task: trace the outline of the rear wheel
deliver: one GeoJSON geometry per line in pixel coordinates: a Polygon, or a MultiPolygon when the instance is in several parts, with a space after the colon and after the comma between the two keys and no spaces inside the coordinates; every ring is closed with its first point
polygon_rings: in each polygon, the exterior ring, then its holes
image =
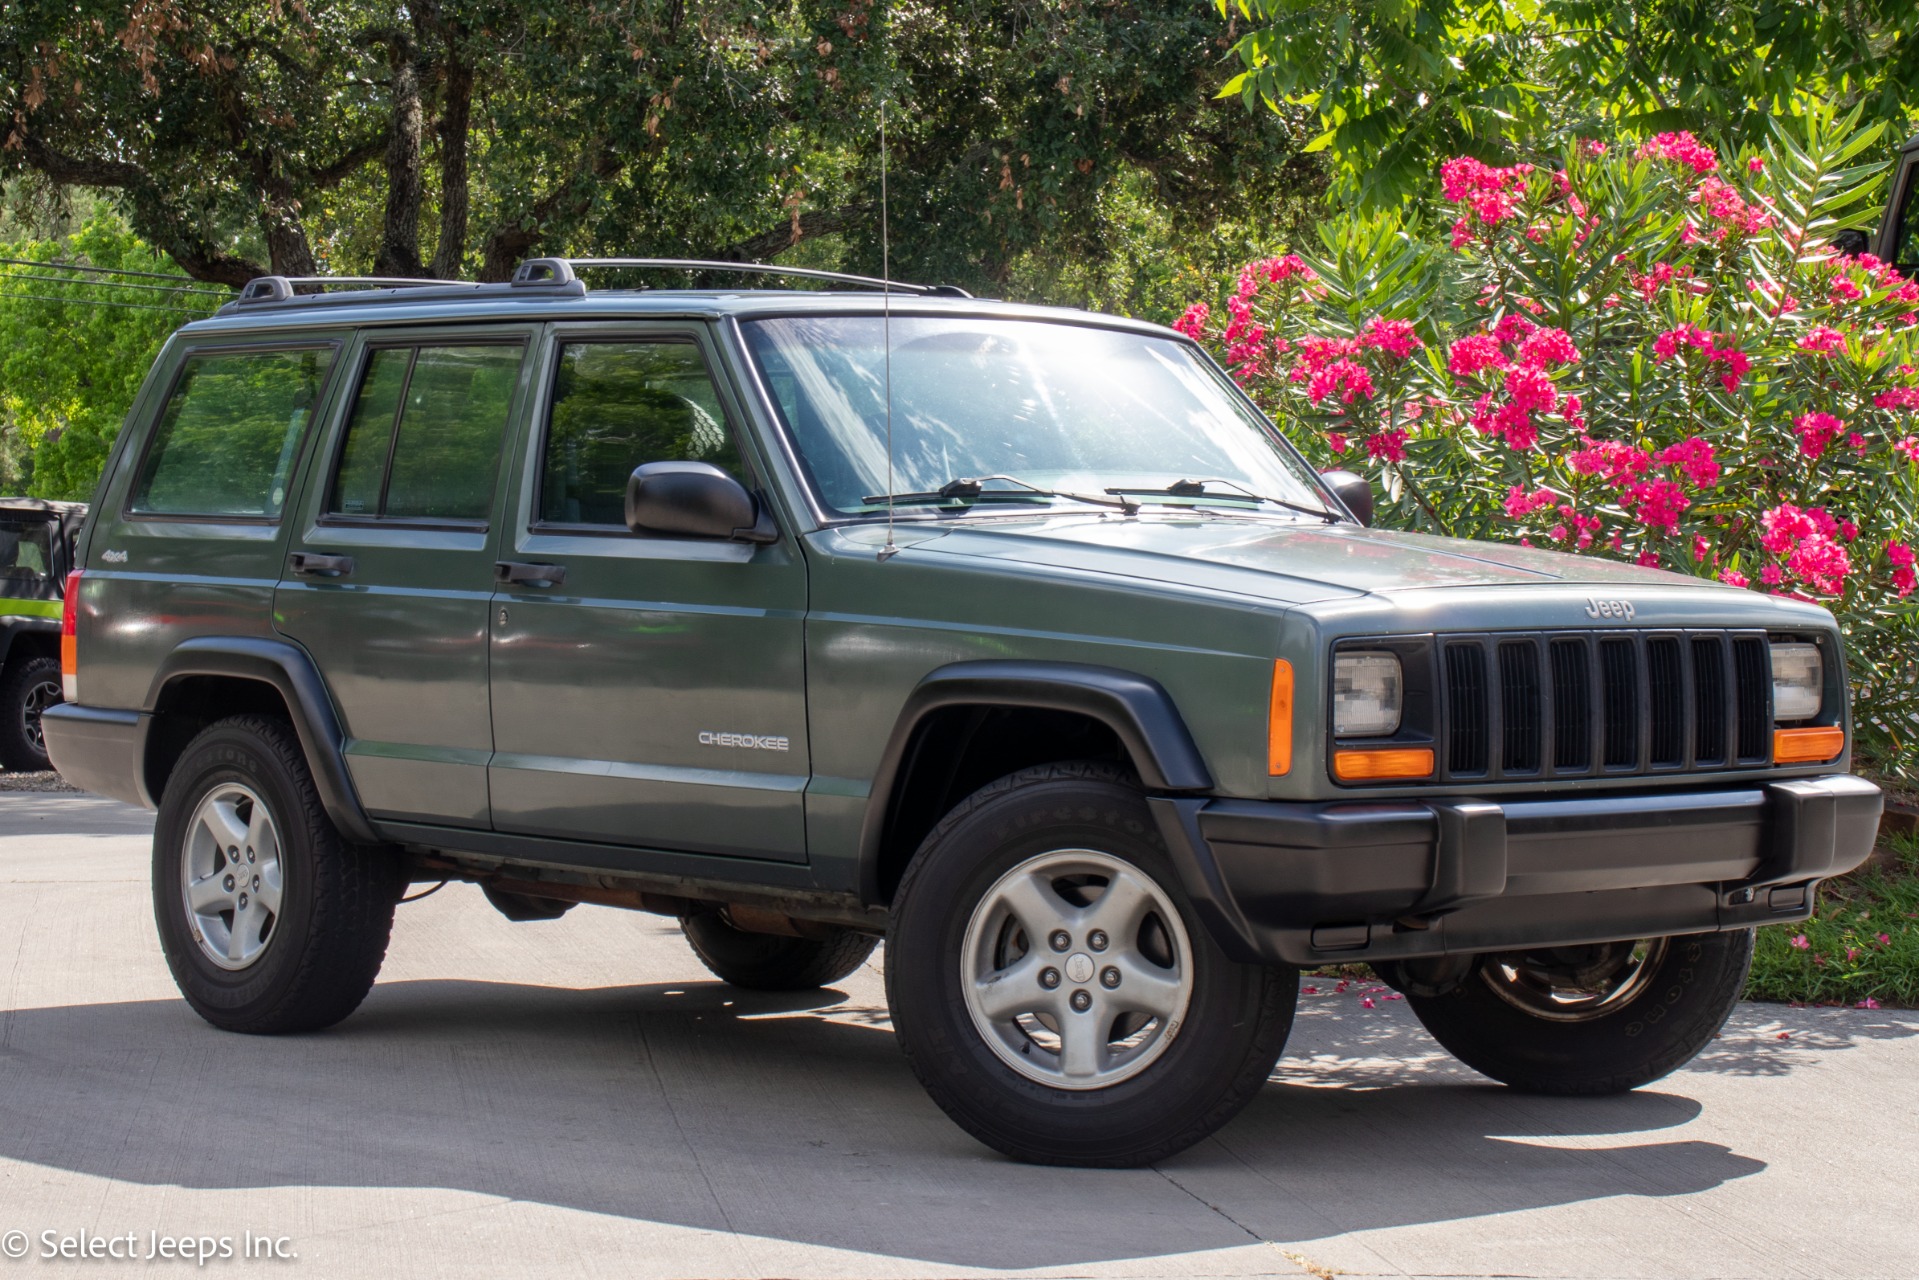
{"type": "Polygon", "coordinates": [[[1290,1029],[1297,986],[1294,971],[1231,962],[1197,923],[1135,782],[1109,765],[1043,765],[983,788],[946,818],[926,840],[896,894],[886,969],[889,1001],[901,1046],[932,1098],[967,1132],[1014,1158],[1041,1163],[1119,1167],[1145,1164],[1176,1152],[1217,1130],[1251,1100],[1268,1076],[1290,1029]]]}
{"type": "Polygon", "coordinates": [[[390,853],[346,842],[325,815],[291,725],[263,716],[240,716],[217,722],[193,738],[167,781],[155,826],[153,902],[163,952],[183,996],[204,1019],[222,1029],[252,1033],[310,1032],[336,1023],[355,1010],[370,988],[382,962],[404,877],[390,853]]]}
{"type": "Polygon", "coordinates": [[[1543,1094],[1588,1095],[1623,1092],[1664,1076],[1696,1056],[1724,1024],[1742,994],[1753,953],[1752,930],[1722,932],[1482,956],[1454,990],[1439,996],[1408,995],[1408,1004],[1437,1041],[1467,1066],[1516,1088],[1543,1094]]]}
{"type": "Polygon", "coordinates": [[[682,932],[698,958],[716,976],[731,985],[753,990],[792,991],[815,989],[836,983],[856,972],[877,945],[878,938],[849,929],[823,929],[820,937],[800,937],[748,932],[734,927],[719,910],[693,913],[682,918],[682,932]]]}
{"type": "Polygon", "coordinates": [[[0,682],[0,765],[12,771],[44,771],[51,767],[45,744],[42,717],[46,709],[62,701],[61,667],[57,659],[40,655],[9,664],[0,682]]]}

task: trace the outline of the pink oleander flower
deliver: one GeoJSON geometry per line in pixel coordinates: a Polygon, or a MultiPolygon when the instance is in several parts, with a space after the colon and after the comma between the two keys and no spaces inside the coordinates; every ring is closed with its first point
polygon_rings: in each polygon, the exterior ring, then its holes
{"type": "Polygon", "coordinates": [[[1526,366],[1506,372],[1504,386],[1512,404],[1527,413],[1550,412],[1558,407],[1558,392],[1550,377],[1536,367],[1526,366]]]}
{"type": "Polygon", "coordinates": [[[1343,455],[1350,446],[1349,438],[1344,434],[1337,432],[1327,432],[1326,439],[1329,446],[1333,453],[1343,455]]]}
{"type": "Polygon", "coordinates": [[[1691,437],[1670,445],[1656,453],[1653,460],[1660,465],[1676,467],[1693,487],[1703,489],[1715,486],[1721,475],[1721,468],[1716,459],[1714,446],[1703,438],[1691,437]]]}
{"type": "Polygon", "coordinates": [[[1364,366],[1350,359],[1340,359],[1314,373],[1309,380],[1308,401],[1316,406],[1329,395],[1336,393],[1343,404],[1350,406],[1358,399],[1371,399],[1375,393],[1370,371],[1364,366]]]}
{"type": "MultiPolygon", "coordinates": [[[[1525,316],[1514,313],[1507,313],[1496,323],[1492,332],[1495,339],[1500,343],[1510,345],[1521,343],[1539,327],[1525,316]]],[[[1523,306],[1528,301],[1522,299],[1518,302],[1523,306]]]]}
{"type": "Polygon", "coordinates": [[[1555,328],[1539,328],[1520,343],[1517,355],[1520,364],[1531,369],[1542,370],[1559,365],[1578,363],[1583,358],[1566,331],[1555,328]]]}
{"type": "Polygon", "coordinates": [[[1643,146],[1637,154],[1642,158],[1661,158],[1681,164],[1700,174],[1712,172],[1718,167],[1718,161],[1715,152],[1688,132],[1677,132],[1657,135],[1643,146]]]}
{"type": "Polygon", "coordinates": [[[1761,173],[1764,169],[1764,161],[1762,157],[1755,155],[1748,160],[1746,166],[1749,172],[1756,173],[1761,173]]]}
{"type": "Polygon", "coordinates": [[[1894,452],[1905,458],[1908,462],[1919,463],[1919,437],[1907,437],[1892,445],[1894,452]]]}
{"type": "Polygon", "coordinates": [[[1800,452],[1810,459],[1818,459],[1845,427],[1845,423],[1833,415],[1822,412],[1810,412],[1794,420],[1794,425],[1799,441],[1800,452]]]}
{"type": "Polygon", "coordinates": [[[1784,581],[1784,572],[1778,564],[1767,564],[1762,568],[1760,576],[1762,583],[1768,586],[1776,586],[1784,581]]]}
{"type": "Polygon", "coordinates": [[[1636,480],[1622,491],[1621,504],[1649,528],[1666,533],[1675,532],[1681,513],[1691,504],[1681,487],[1669,479],[1636,480]]]}
{"type": "Polygon", "coordinates": [[[1855,1007],[1860,1009],[1875,1010],[1881,1008],[1880,1002],[1870,996],[1869,996],[1857,1001],[1855,1007]]]}
{"type": "Polygon", "coordinates": [[[1588,437],[1581,437],[1586,447],[1568,455],[1568,464],[1575,473],[1601,477],[1615,484],[1620,484],[1645,472],[1652,464],[1652,457],[1646,451],[1620,441],[1595,441],[1588,437]]]}
{"type": "Polygon", "coordinates": [[[1363,345],[1377,348],[1399,359],[1409,359],[1413,350],[1423,344],[1414,331],[1413,322],[1403,320],[1388,320],[1376,317],[1370,321],[1358,341],[1363,345]]]}
{"type": "Polygon", "coordinates": [[[1732,569],[1725,569],[1719,575],[1719,580],[1729,585],[1740,588],[1745,588],[1749,586],[1750,581],[1744,574],[1732,569]]]}
{"type": "Polygon", "coordinates": [[[1637,554],[1634,563],[1642,567],[1658,567],[1660,563],[1660,556],[1652,550],[1644,550],[1637,554]]]}
{"type": "Polygon", "coordinates": [[[1851,573],[1851,564],[1845,549],[1828,535],[1814,534],[1804,539],[1793,548],[1788,558],[1786,568],[1795,579],[1826,595],[1836,595],[1842,593],[1844,580],[1851,573]]]}
{"type": "Polygon", "coordinates": [[[1203,336],[1210,313],[1209,305],[1203,301],[1194,303],[1175,322],[1173,326],[1176,330],[1192,338],[1197,339],[1203,336]]]}
{"type": "Polygon", "coordinates": [[[1919,386],[1897,386],[1874,396],[1873,402],[1875,407],[1886,410],[1919,410],[1919,386]]]}
{"type": "Polygon", "coordinates": [[[1550,489],[1542,488],[1528,494],[1522,486],[1510,486],[1504,507],[1507,516],[1517,521],[1537,511],[1553,508],[1560,497],[1550,489]]]}
{"type": "Polygon", "coordinates": [[[1761,518],[1762,535],[1760,544],[1773,555],[1787,555],[1800,540],[1816,536],[1830,538],[1837,530],[1837,522],[1822,508],[1801,508],[1790,503],[1782,503],[1764,512],[1761,518]]]}
{"type": "Polygon", "coordinates": [[[1825,325],[1816,325],[1802,338],[1799,344],[1800,349],[1814,354],[1829,355],[1843,352],[1845,348],[1845,335],[1825,325]]]}
{"type": "Polygon", "coordinates": [[[1886,545],[1887,560],[1895,567],[1890,578],[1899,597],[1903,598],[1911,594],[1919,581],[1919,572],[1915,572],[1915,557],[1913,548],[1908,544],[1897,541],[1889,541],[1886,545]]]}
{"type": "Polygon", "coordinates": [[[1368,437],[1365,443],[1366,451],[1369,457],[1379,460],[1397,463],[1404,461],[1406,454],[1405,449],[1408,433],[1404,430],[1393,429],[1376,433],[1368,437]]]}
{"type": "Polygon", "coordinates": [[[1691,548],[1693,558],[1696,563],[1705,563],[1710,553],[1711,545],[1709,539],[1702,535],[1694,535],[1691,548]]]}
{"type": "Polygon", "coordinates": [[[1448,368],[1455,376],[1466,377],[1488,368],[1502,370],[1510,368],[1511,364],[1497,339],[1485,332],[1460,338],[1450,349],[1448,368]]]}

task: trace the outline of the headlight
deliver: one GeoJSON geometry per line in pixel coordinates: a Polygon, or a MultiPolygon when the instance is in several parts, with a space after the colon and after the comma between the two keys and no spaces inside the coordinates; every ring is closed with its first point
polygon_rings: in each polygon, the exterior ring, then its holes
{"type": "Polygon", "coordinates": [[[1389,653],[1361,652],[1341,654],[1335,657],[1333,681],[1333,723],[1335,735],[1341,737],[1377,736],[1391,734],[1400,726],[1403,701],[1403,678],[1399,658],[1389,653]]]}
{"type": "Polygon", "coordinates": [[[1793,721],[1814,718],[1822,709],[1824,686],[1823,659],[1818,646],[1810,643],[1774,643],[1770,646],[1775,717],[1776,721],[1793,721]]]}

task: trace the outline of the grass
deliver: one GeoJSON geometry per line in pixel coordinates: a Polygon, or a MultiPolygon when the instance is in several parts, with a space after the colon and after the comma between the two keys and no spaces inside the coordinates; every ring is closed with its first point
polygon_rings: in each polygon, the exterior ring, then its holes
{"type": "Polygon", "coordinates": [[[1756,953],[1746,996],[1751,999],[1808,1004],[1919,1007],[1919,836],[1899,835],[1883,837],[1881,846],[1893,855],[1890,869],[1876,862],[1852,875],[1822,885],[1814,917],[1802,922],[1763,927],[1758,931],[1756,953]]]}

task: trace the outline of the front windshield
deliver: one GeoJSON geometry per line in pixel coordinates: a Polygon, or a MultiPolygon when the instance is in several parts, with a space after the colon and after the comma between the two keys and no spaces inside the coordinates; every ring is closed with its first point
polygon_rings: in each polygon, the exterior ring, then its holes
{"type": "MultiPolygon", "coordinates": [[[[883,512],[886,494],[927,494],[960,479],[1000,475],[1061,494],[1162,490],[1183,480],[1212,480],[1201,498],[1188,491],[1168,501],[1246,504],[1249,493],[1317,509],[1323,506],[1306,466],[1191,347],[1172,339],[1096,327],[973,317],[896,317],[891,321],[892,481],[888,481],[882,317],[876,316],[807,316],[751,321],[742,327],[823,503],[843,515],[883,512]]],[[[994,497],[1019,501],[1013,484],[988,482],[994,497]]]]}

